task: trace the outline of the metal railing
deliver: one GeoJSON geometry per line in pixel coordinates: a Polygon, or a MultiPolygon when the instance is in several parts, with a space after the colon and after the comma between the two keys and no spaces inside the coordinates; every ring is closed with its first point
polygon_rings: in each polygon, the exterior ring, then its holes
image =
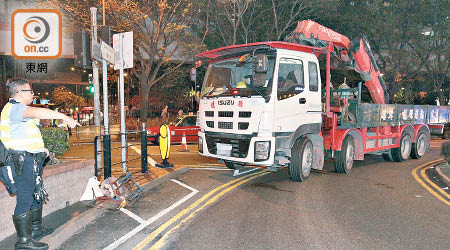
{"type": "Polygon", "coordinates": [[[142,131],[128,131],[124,133],[126,140],[125,146],[112,147],[111,142],[111,137],[116,136],[121,137],[123,133],[119,133],[104,135],[99,135],[94,138],[95,164],[95,175],[99,178],[103,172],[104,180],[112,176],[112,168],[118,165],[123,166],[125,162],[126,171],[128,171],[130,161],[131,162],[136,162],[140,160],[140,172],[144,173],[148,173],[147,146],[147,134],[144,126],[142,131]],[[113,157],[120,156],[122,155],[118,154],[111,154],[117,149],[122,149],[126,147],[126,156],[125,161],[121,160],[113,162],[113,157]],[[130,155],[129,148],[140,144],[141,150],[141,154],[135,154],[130,155]],[[129,142],[128,137],[131,135],[137,135],[140,140],[133,144],[127,143],[129,142]],[[102,142],[102,148],[98,149],[96,142],[99,137],[102,142]],[[102,157],[103,167],[101,168],[98,167],[99,155],[102,157]],[[131,158],[130,160],[130,156],[138,156],[140,157],[131,158]]]}

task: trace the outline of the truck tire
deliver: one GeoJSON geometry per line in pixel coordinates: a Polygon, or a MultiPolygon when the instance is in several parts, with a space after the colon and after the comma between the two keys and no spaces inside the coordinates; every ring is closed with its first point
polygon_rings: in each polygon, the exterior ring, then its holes
{"type": "Polygon", "coordinates": [[[411,154],[411,158],[415,159],[419,159],[420,158],[425,154],[427,147],[427,140],[426,135],[424,131],[420,131],[417,137],[416,143],[413,143],[412,145],[411,154]]]}
{"type": "Polygon", "coordinates": [[[444,130],[444,132],[442,136],[443,139],[450,139],[450,130],[444,130]]]}
{"type": "Polygon", "coordinates": [[[391,155],[391,150],[390,150],[387,152],[382,154],[383,159],[386,161],[393,161],[392,154],[391,155]]]}
{"type": "Polygon", "coordinates": [[[404,161],[408,159],[411,153],[412,142],[410,134],[406,133],[403,133],[401,137],[400,143],[400,147],[391,149],[391,153],[394,161],[399,162],[400,162],[404,161]]]}
{"type": "Polygon", "coordinates": [[[224,161],[227,168],[235,170],[233,169],[237,169],[242,168],[246,165],[244,164],[242,164],[229,161],[224,161]]]}
{"type": "Polygon", "coordinates": [[[353,165],[354,159],[355,146],[353,137],[351,135],[347,135],[343,142],[342,146],[341,151],[336,151],[336,157],[334,161],[335,169],[337,173],[342,173],[349,174],[353,165]]]}
{"type": "Polygon", "coordinates": [[[224,161],[227,168],[232,169],[236,169],[233,163],[233,162],[228,161],[224,161]]]}
{"type": "Polygon", "coordinates": [[[313,161],[313,145],[310,139],[306,137],[302,137],[296,141],[292,149],[291,155],[292,155],[291,163],[289,164],[288,169],[289,178],[294,181],[301,182],[306,181],[309,177],[313,161]]]}

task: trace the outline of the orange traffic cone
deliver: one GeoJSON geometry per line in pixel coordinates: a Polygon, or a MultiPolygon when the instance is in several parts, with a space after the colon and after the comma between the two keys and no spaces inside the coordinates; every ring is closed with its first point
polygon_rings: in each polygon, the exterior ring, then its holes
{"type": "Polygon", "coordinates": [[[178,151],[182,152],[189,152],[188,147],[187,149],[187,144],[185,132],[183,132],[183,135],[181,143],[181,150],[178,151]]]}

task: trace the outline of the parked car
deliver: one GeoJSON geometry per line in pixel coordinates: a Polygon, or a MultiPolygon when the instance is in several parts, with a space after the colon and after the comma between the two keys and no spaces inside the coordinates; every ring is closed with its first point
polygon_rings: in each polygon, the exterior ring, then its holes
{"type": "MultiPolygon", "coordinates": [[[[171,143],[181,143],[183,135],[184,133],[186,136],[186,140],[189,144],[189,142],[198,142],[198,133],[200,129],[197,122],[197,115],[183,115],[177,117],[174,121],[169,123],[170,132],[171,136],[171,143]]],[[[160,126],[152,126],[146,128],[147,132],[147,141],[159,146],[159,138],[160,126]]]]}

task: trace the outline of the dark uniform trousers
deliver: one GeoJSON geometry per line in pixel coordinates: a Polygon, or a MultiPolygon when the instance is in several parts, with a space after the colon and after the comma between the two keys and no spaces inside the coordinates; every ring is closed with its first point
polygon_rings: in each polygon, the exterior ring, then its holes
{"type": "MultiPolygon", "coordinates": [[[[33,194],[37,185],[35,176],[34,171],[34,159],[31,154],[27,154],[24,159],[23,174],[21,175],[16,175],[15,179],[17,190],[16,196],[17,200],[15,209],[14,214],[15,216],[23,214],[28,212],[28,211],[37,209],[41,207],[42,203],[35,200],[33,194]]],[[[42,170],[43,166],[42,161],[37,161],[37,170],[42,177],[42,170]]],[[[10,166],[14,166],[14,164],[11,160],[7,162],[10,166]]]]}

